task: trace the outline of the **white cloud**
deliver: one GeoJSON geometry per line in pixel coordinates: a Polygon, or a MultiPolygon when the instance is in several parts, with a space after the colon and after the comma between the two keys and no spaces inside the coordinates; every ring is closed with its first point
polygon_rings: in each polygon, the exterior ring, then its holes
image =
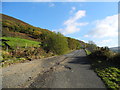
{"type": "Polygon", "coordinates": [[[49,6],[50,7],[54,7],[56,5],[54,3],[50,3],[49,6]]]}
{"type": "Polygon", "coordinates": [[[71,17],[67,20],[65,21],[63,25],[66,27],[62,29],[59,29],[59,31],[65,35],[68,34],[70,34],[80,31],[80,26],[83,26],[87,24],[88,23],[83,23],[77,22],[78,20],[82,18],[86,15],[86,11],[82,10],[77,11],[72,17],[71,17]]]}
{"type": "Polygon", "coordinates": [[[103,20],[99,20],[95,21],[95,28],[94,28],[86,35],[85,36],[96,38],[112,37],[114,37],[118,36],[118,15],[114,15],[112,16],[108,16],[104,19],[103,20]]]}
{"type": "Polygon", "coordinates": [[[95,43],[99,46],[105,46],[114,47],[118,46],[118,15],[111,15],[113,16],[108,16],[101,20],[97,20],[93,22],[90,22],[96,25],[95,26],[95,27],[89,31],[86,35],[84,35],[85,38],[89,38],[95,41],[95,43]]]}
{"type": "Polygon", "coordinates": [[[117,38],[115,39],[111,39],[99,40],[95,42],[98,46],[99,46],[106,47],[104,46],[113,47],[117,47],[118,45],[118,39],[117,38]]]}
{"type": "Polygon", "coordinates": [[[72,7],[71,11],[70,9],[70,14],[72,14],[76,9],[76,7],[72,7]]]}
{"type": "Polygon", "coordinates": [[[111,39],[107,39],[109,40],[101,40],[96,42],[98,46],[99,45],[102,46],[100,45],[104,46],[107,46],[107,43],[109,43],[113,40],[111,39]]]}
{"type": "Polygon", "coordinates": [[[90,37],[88,35],[84,35],[84,37],[90,37]]]}

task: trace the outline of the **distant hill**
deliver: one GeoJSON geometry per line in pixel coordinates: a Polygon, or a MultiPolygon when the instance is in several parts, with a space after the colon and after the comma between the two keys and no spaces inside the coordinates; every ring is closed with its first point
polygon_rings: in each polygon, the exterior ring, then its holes
{"type": "Polygon", "coordinates": [[[111,51],[116,52],[120,52],[120,47],[114,47],[110,48],[111,51]]]}

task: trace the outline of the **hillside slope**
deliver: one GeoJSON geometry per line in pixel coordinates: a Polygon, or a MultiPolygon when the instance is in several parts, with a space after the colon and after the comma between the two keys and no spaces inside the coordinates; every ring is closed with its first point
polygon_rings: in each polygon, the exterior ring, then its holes
{"type": "Polygon", "coordinates": [[[35,27],[22,21],[6,15],[2,14],[2,36],[6,36],[17,37],[28,39],[37,40],[38,37],[39,39],[39,35],[41,35],[43,33],[51,33],[51,31],[44,29],[40,29],[42,28],[35,27]]]}
{"type": "Polygon", "coordinates": [[[120,47],[114,47],[110,48],[111,51],[116,52],[120,52],[120,47]]]}
{"type": "MultiPolygon", "coordinates": [[[[27,39],[38,40],[38,38],[42,40],[46,37],[43,37],[47,34],[45,33],[50,34],[48,33],[53,33],[53,32],[46,29],[44,29],[37,27],[33,26],[18,19],[14,18],[10,16],[4,15],[5,14],[0,14],[1,15],[2,15],[2,36],[5,36],[18,37],[27,39]]],[[[81,43],[86,44],[82,41],[78,41],[81,43]]],[[[1,23],[1,19],[0,21],[1,23]]]]}
{"type": "Polygon", "coordinates": [[[73,38],[67,37],[58,32],[58,33],[53,32],[46,29],[44,29],[37,27],[31,25],[13,17],[7,15],[1,14],[0,15],[2,15],[2,20],[0,20],[0,23],[2,23],[2,41],[4,38],[4,42],[2,42],[1,46],[5,48],[2,48],[3,54],[2,52],[3,57],[3,61],[2,59],[1,62],[6,63],[8,62],[8,64],[12,62],[12,63],[16,62],[16,60],[17,57],[17,61],[23,60],[29,59],[29,60],[41,58],[51,56],[64,54],[69,52],[75,50],[82,48],[83,48],[87,45],[83,41],[77,40],[73,38]],[[12,59],[13,61],[9,60],[8,59],[12,59]],[[15,59],[13,59],[11,58],[15,58],[15,59]]]}

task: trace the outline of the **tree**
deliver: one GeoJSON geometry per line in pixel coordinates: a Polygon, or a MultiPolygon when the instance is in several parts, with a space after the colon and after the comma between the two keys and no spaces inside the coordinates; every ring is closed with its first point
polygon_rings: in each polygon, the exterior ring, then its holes
{"type": "Polygon", "coordinates": [[[44,49],[48,52],[50,51],[54,53],[59,55],[64,54],[68,51],[68,43],[66,37],[65,37],[60,33],[50,33],[52,34],[48,34],[46,39],[43,41],[43,45],[42,45],[44,49]]]}
{"type": "Polygon", "coordinates": [[[76,49],[80,49],[81,45],[79,41],[76,40],[76,49]]]}
{"type": "Polygon", "coordinates": [[[72,50],[76,49],[76,47],[75,40],[69,37],[68,38],[68,47],[72,50]]]}
{"type": "Polygon", "coordinates": [[[92,41],[88,41],[87,49],[89,49],[92,53],[95,49],[96,51],[97,45],[92,41]]]}
{"type": "Polygon", "coordinates": [[[92,41],[88,41],[89,44],[92,45],[97,45],[92,41]]]}
{"type": "Polygon", "coordinates": [[[68,40],[68,47],[72,50],[80,49],[81,45],[79,41],[75,39],[70,38],[69,36],[67,42],[68,40]]]}

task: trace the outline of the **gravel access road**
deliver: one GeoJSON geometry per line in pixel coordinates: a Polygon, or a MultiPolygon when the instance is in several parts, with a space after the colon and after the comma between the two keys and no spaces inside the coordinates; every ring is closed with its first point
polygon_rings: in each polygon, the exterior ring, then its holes
{"type": "MultiPolygon", "coordinates": [[[[86,58],[86,54],[84,50],[79,50],[75,51],[69,54],[63,56],[65,57],[64,60],[57,65],[52,68],[51,69],[50,71],[46,72],[42,75],[39,75],[35,80],[29,87],[34,88],[105,88],[105,87],[102,81],[101,80],[91,68],[90,63],[87,57],[86,58]]],[[[56,58],[59,59],[61,58],[56,58]]]]}
{"type": "Polygon", "coordinates": [[[43,59],[35,60],[29,62],[17,64],[6,67],[3,68],[2,71],[3,78],[2,83],[3,88],[105,88],[105,86],[101,80],[97,75],[91,68],[89,60],[86,56],[86,54],[84,50],[77,50],[68,54],[59,56],[55,56],[48,58],[43,59]]]}

